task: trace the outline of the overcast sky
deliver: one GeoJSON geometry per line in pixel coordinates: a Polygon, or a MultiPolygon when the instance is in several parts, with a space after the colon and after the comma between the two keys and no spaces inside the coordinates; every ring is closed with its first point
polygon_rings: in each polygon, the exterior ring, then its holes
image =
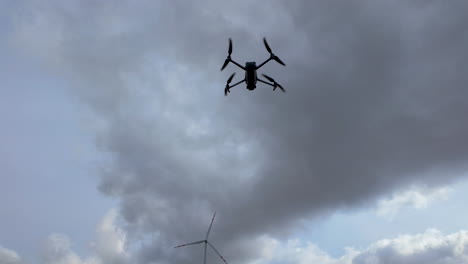
{"type": "MultiPolygon", "coordinates": [[[[467,117],[468,79],[468,3],[464,0],[440,1],[331,0],[301,1],[198,1],[46,1],[5,1],[0,4],[0,75],[1,79],[0,184],[0,263],[88,264],[121,263],[203,263],[203,245],[173,249],[175,245],[203,239],[214,211],[218,212],[209,238],[229,263],[275,264],[280,263],[372,264],[389,263],[468,263],[468,214],[464,202],[468,197],[468,128],[467,117]],[[288,90],[286,94],[259,83],[255,91],[247,91],[244,84],[234,87],[228,97],[223,96],[224,83],[232,72],[237,72],[234,83],[242,78],[242,72],[232,63],[222,72],[218,71],[227,55],[228,37],[233,39],[233,60],[263,62],[268,56],[261,39],[266,36],[274,53],[287,64],[287,68],[271,61],[259,71],[273,77],[288,90]]],[[[212,250],[208,252],[208,263],[221,263],[212,250]]]]}

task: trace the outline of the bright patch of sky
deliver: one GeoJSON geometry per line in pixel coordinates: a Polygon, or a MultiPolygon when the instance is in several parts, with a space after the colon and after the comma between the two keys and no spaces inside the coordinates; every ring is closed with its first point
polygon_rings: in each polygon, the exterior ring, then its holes
{"type": "Polygon", "coordinates": [[[0,227],[0,245],[13,249],[25,259],[37,259],[41,244],[51,233],[58,232],[67,234],[71,237],[75,249],[80,253],[85,253],[89,243],[94,236],[96,225],[108,209],[115,206],[115,202],[99,193],[97,189],[97,164],[103,157],[94,147],[94,135],[90,122],[90,114],[83,106],[72,100],[66,89],[68,84],[61,78],[49,72],[23,55],[17,53],[4,42],[0,52],[0,77],[1,82],[0,111],[1,128],[0,133],[0,165],[2,169],[0,189],[0,203],[2,223],[0,227]]]}
{"type": "Polygon", "coordinates": [[[345,254],[346,247],[353,247],[357,249],[361,249],[378,240],[397,236],[401,234],[411,234],[423,232],[428,229],[434,228],[444,233],[450,233],[467,229],[468,213],[466,202],[468,198],[468,179],[449,186],[443,187],[429,191],[414,187],[398,192],[386,199],[376,201],[375,207],[363,208],[359,210],[337,212],[321,218],[317,221],[307,222],[308,231],[302,232],[297,236],[303,241],[309,241],[317,245],[323,250],[335,257],[339,257],[345,254]],[[382,215],[382,211],[393,210],[390,218],[386,215],[382,215]],[[397,201],[406,201],[400,204],[399,209],[395,211],[397,201]],[[383,204],[389,205],[392,209],[384,209],[383,204]],[[450,217],[455,215],[458,217],[450,217]]]}

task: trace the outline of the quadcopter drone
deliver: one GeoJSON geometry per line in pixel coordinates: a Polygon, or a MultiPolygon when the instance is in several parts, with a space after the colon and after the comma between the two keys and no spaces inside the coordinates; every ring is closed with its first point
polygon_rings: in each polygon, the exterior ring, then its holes
{"type": "Polygon", "coordinates": [[[285,93],[285,89],[272,78],[264,74],[261,74],[272,83],[262,80],[257,77],[257,70],[271,60],[274,60],[284,66],[287,66],[274,54],[273,54],[265,38],[262,39],[267,50],[270,54],[270,57],[264,62],[257,66],[255,62],[246,62],[245,66],[243,66],[231,59],[232,47],[232,41],[229,37],[229,44],[228,55],[222,67],[221,68],[221,72],[227,66],[229,62],[233,63],[237,66],[245,71],[245,79],[242,80],[230,86],[231,81],[235,75],[235,73],[232,74],[227,81],[226,86],[224,92],[226,96],[230,93],[230,89],[242,83],[242,82],[246,82],[246,88],[249,90],[255,90],[257,81],[264,83],[273,87],[273,90],[276,90],[276,88],[280,88],[285,93]]]}

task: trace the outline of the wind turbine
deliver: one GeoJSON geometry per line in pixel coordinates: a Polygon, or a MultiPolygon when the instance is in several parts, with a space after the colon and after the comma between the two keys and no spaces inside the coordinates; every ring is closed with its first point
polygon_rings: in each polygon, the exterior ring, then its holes
{"type": "Polygon", "coordinates": [[[227,264],[226,260],[223,257],[212,244],[208,241],[208,237],[216,214],[216,211],[213,216],[207,232],[204,240],[202,240],[186,244],[180,245],[173,248],[177,248],[191,245],[204,243],[204,262],[202,263],[206,264],[206,259],[207,245],[211,247],[218,256],[227,264]]]}

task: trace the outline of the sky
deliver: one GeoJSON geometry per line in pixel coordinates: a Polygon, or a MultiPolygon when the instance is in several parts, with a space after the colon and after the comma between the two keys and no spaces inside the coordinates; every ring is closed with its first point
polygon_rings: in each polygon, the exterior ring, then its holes
{"type": "MultiPolygon", "coordinates": [[[[0,264],[203,263],[203,244],[174,249],[176,245],[203,239],[215,210],[216,216],[209,239],[229,263],[273,264],[280,263],[371,264],[468,263],[468,211],[464,202],[468,197],[468,159],[467,90],[468,2],[460,0],[446,1],[323,0],[307,1],[198,1],[53,1],[23,0],[0,2],[0,92],[0,146],[0,264]],[[225,81],[233,71],[238,73],[232,82],[242,80],[240,69],[231,63],[223,72],[218,71],[227,55],[228,38],[233,38],[233,58],[240,63],[265,60],[269,57],[261,38],[266,37],[272,49],[288,66],[270,62],[260,69],[286,88],[286,94],[259,83],[253,92],[240,85],[224,96],[225,81]]],[[[213,251],[208,250],[207,263],[223,263],[213,251]]]]}

